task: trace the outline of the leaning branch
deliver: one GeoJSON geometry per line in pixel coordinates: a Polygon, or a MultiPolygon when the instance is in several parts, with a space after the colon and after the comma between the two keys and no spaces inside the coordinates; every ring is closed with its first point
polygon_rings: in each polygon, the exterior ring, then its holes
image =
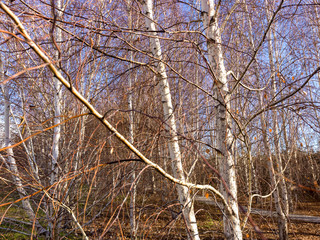
{"type": "Polygon", "coordinates": [[[172,182],[185,186],[191,189],[208,190],[213,192],[217,195],[222,199],[223,203],[230,214],[232,214],[232,211],[222,194],[216,189],[210,185],[200,185],[187,182],[181,180],[176,178],[169,174],[161,167],[150,160],[145,156],[120,133],[105,119],[103,115],[96,110],[93,105],[78,92],[63,76],[60,72],[54,65],[50,59],[37,45],[31,38],[18,18],[5,4],[1,2],[0,7],[14,22],[21,32],[25,39],[27,43],[45,63],[47,63],[49,68],[54,75],[71,93],[87,107],[93,116],[94,116],[110,131],[122,142],[146,164],[156,169],[159,173],[172,182]]]}

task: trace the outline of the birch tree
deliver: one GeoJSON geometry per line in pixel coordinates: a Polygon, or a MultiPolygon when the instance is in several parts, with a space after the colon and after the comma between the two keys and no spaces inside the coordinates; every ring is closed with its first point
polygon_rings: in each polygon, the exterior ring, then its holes
{"type": "Polygon", "coordinates": [[[231,130],[231,117],[228,112],[230,109],[230,99],[229,88],[227,78],[227,74],[224,62],[224,58],[222,48],[221,33],[221,29],[219,25],[219,6],[216,5],[213,0],[202,0],[202,19],[204,27],[206,31],[208,55],[210,66],[214,73],[213,77],[214,81],[214,95],[217,100],[217,104],[215,114],[215,145],[218,151],[217,156],[220,167],[220,172],[230,192],[226,188],[226,186],[222,186],[221,189],[230,206],[233,210],[231,215],[224,214],[224,232],[227,239],[242,239],[242,234],[239,216],[239,212],[237,200],[237,188],[235,163],[234,159],[233,148],[234,141],[231,130]]]}
{"type": "MultiPolygon", "coordinates": [[[[13,179],[13,182],[16,188],[20,198],[22,198],[22,204],[23,208],[26,212],[27,215],[32,222],[35,222],[35,225],[39,233],[44,233],[46,230],[41,226],[36,218],[34,211],[28,198],[24,199],[28,194],[25,189],[22,182],[21,175],[17,166],[16,160],[14,156],[13,148],[10,148],[11,142],[11,134],[10,111],[10,100],[9,93],[8,89],[6,85],[2,85],[2,94],[4,97],[4,130],[5,132],[4,148],[8,148],[6,158],[1,155],[1,157],[4,161],[13,179]]],[[[3,82],[4,80],[4,72],[2,58],[0,55],[0,81],[3,82]]]]}
{"type": "MultiPolygon", "coordinates": [[[[54,129],[52,140],[52,150],[51,169],[50,184],[52,185],[56,183],[59,179],[59,160],[61,140],[61,131],[62,129],[60,124],[61,122],[60,118],[61,118],[62,91],[62,84],[53,76],[53,92],[54,96],[53,99],[54,115],[53,124],[57,126],[54,129]]],[[[56,49],[54,56],[56,61],[59,61],[61,57],[61,51],[59,45],[62,40],[62,34],[61,29],[55,27],[56,21],[61,19],[62,15],[62,0],[58,0],[56,1],[52,1],[52,14],[54,19],[52,30],[52,40],[56,49]]],[[[53,201],[49,206],[49,217],[53,221],[49,223],[50,233],[54,236],[59,233],[59,222],[54,223],[53,219],[58,219],[53,216],[58,215],[54,207],[53,201]]],[[[54,190],[57,192],[52,192],[52,196],[56,197],[58,192],[59,192],[60,186],[54,190]]]]}
{"type": "MultiPolygon", "coordinates": [[[[61,135],[61,127],[60,123],[61,113],[62,89],[62,84],[56,79],[54,79],[54,109],[55,113],[54,121],[54,125],[58,125],[54,129],[52,148],[52,153],[51,174],[51,178],[50,183],[53,184],[58,180],[59,172],[58,164],[59,154],[59,147],[61,135]]],[[[61,56],[61,51],[58,44],[62,41],[62,34],[61,29],[57,28],[54,25],[52,29],[53,32],[52,39],[55,43],[55,47],[58,48],[55,52],[55,58],[58,62],[61,56]]],[[[52,9],[53,14],[53,18],[57,19],[61,19],[62,13],[62,0],[52,1],[53,4],[52,9]]]]}
{"type": "MultiPolygon", "coordinates": [[[[261,115],[262,117],[263,130],[264,142],[265,147],[268,153],[269,161],[269,168],[271,181],[274,188],[278,188],[274,192],[274,196],[277,212],[279,216],[278,220],[279,232],[279,238],[285,240],[283,239],[288,239],[288,226],[287,217],[289,213],[288,198],[287,190],[285,182],[283,175],[284,173],[282,165],[282,157],[280,151],[279,131],[278,126],[278,120],[277,111],[273,110],[272,114],[273,122],[274,139],[275,153],[275,160],[277,168],[277,172],[279,173],[279,177],[277,178],[276,172],[273,168],[273,158],[270,147],[267,142],[266,127],[267,122],[264,118],[264,114],[261,115]]],[[[277,89],[276,84],[276,72],[274,62],[274,52],[272,40],[272,34],[271,29],[268,33],[268,47],[269,55],[270,69],[272,89],[271,91],[273,96],[271,97],[275,98],[277,89]]],[[[266,9],[268,18],[270,19],[270,13],[266,9]]],[[[265,7],[268,9],[268,6],[265,7]]],[[[273,40],[276,41],[276,39],[273,40]]]]}
{"type": "MultiPolygon", "coordinates": [[[[270,146],[268,141],[267,132],[267,122],[265,117],[265,113],[262,113],[261,116],[262,134],[264,147],[266,151],[268,159],[268,166],[269,174],[271,182],[271,190],[273,194],[275,205],[276,211],[278,215],[278,219],[279,237],[281,239],[287,239],[288,237],[288,231],[287,220],[284,209],[281,205],[281,201],[278,183],[276,176],[276,173],[273,164],[273,157],[270,146]]],[[[260,96],[260,102],[262,106],[263,98],[262,94],[261,93],[260,96]]]]}
{"type": "MultiPolygon", "coordinates": [[[[132,180],[133,184],[131,192],[130,201],[130,217],[131,235],[131,239],[136,239],[137,237],[137,232],[136,209],[136,203],[137,187],[135,182],[136,178],[135,165],[133,162],[132,167],[132,180]]],[[[133,100],[134,96],[133,95],[133,86],[135,78],[134,75],[136,75],[132,72],[129,76],[129,91],[128,98],[129,120],[129,140],[131,144],[134,144],[134,129],[133,100]]],[[[125,3],[127,4],[128,20],[128,25],[129,29],[133,29],[132,8],[131,10],[130,4],[130,0],[125,3]]],[[[133,53],[134,52],[130,51],[130,58],[132,62],[133,60],[133,53]]],[[[129,66],[130,69],[133,69],[133,63],[130,63],[129,66]]],[[[131,43],[133,39],[129,39],[130,43],[131,43]]]]}
{"type": "MultiPolygon", "coordinates": [[[[159,81],[159,91],[161,95],[161,99],[167,130],[169,134],[168,139],[168,145],[170,157],[172,164],[173,176],[182,181],[185,181],[185,175],[183,170],[181,154],[178,140],[176,122],[172,102],[169,84],[167,76],[165,64],[162,62],[163,58],[161,48],[160,41],[156,33],[157,31],[154,20],[153,4],[153,0],[144,0],[139,2],[141,2],[143,9],[143,13],[145,16],[145,22],[146,28],[151,37],[150,38],[150,49],[157,63],[157,81],[159,81]]],[[[182,207],[183,217],[185,218],[187,227],[190,231],[190,237],[193,239],[200,239],[192,201],[188,188],[177,184],[177,190],[180,203],[182,207]]]]}
{"type": "MultiPolygon", "coordinates": [[[[51,174],[51,178],[50,182],[51,184],[55,183],[58,179],[59,173],[58,163],[59,155],[59,147],[61,135],[60,116],[61,118],[61,106],[62,94],[61,83],[56,79],[54,79],[54,107],[55,115],[53,123],[58,126],[54,127],[52,146],[52,151],[51,174]]],[[[56,0],[58,1],[53,1],[54,5],[52,7],[52,11],[55,19],[60,19],[62,15],[62,0],[56,0]]],[[[56,47],[59,47],[56,42],[60,43],[62,40],[62,35],[61,29],[57,28],[56,29],[54,25],[53,30],[54,30],[53,35],[53,40],[56,44],[56,47]]],[[[55,50],[55,57],[58,61],[60,57],[60,49],[55,50]]]]}

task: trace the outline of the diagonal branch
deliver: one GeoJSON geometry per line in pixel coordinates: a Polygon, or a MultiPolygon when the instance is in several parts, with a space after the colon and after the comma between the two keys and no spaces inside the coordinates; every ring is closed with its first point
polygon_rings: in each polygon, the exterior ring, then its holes
{"type": "Polygon", "coordinates": [[[190,188],[202,190],[208,190],[213,192],[221,198],[229,214],[232,214],[232,210],[229,206],[226,200],[220,192],[216,189],[210,185],[202,185],[186,182],[176,178],[171,175],[158,165],[151,161],[134,146],[107,121],[101,113],[96,110],[94,106],[77,91],[63,76],[60,72],[54,65],[50,59],[37,45],[31,38],[18,18],[5,4],[1,2],[0,7],[14,22],[19,29],[23,34],[27,43],[45,63],[47,63],[49,68],[54,75],[81,103],[85,105],[94,117],[96,118],[110,131],[131,151],[143,161],[147,165],[153,167],[157,171],[163,176],[172,182],[190,188]]]}

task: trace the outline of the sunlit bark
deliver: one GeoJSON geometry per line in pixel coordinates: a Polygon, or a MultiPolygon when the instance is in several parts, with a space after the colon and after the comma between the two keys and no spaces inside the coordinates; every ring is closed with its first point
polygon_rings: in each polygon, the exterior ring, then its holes
{"type": "MultiPolygon", "coordinates": [[[[172,102],[169,84],[165,67],[165,65],[162,61],[162,55],[160,42],[158,37],[157,37],[155,24],[154,22],[153,5],[152,0],[145,0],[141,1],[143,8],[143,12],[145,16],[145,21],[147,29],[149,33],[152,37],[150,39],[150,47],[153,55],[158,62],[157,63],[158,77],[157,81],[159,81],[159,91],[161,95],[161,99],[164,113],[164,118],[166,122],[167,129],[169,133],[168,139],[168,143],[170,158],[172,162],[173,175],[177,178],[185,182],[185,175],[183,169],[180,149],[178,140],[176,123],[172,102]]],[[[185,218],[187,226],[190,231],[192,239],[200,239],[199,236],[196,220],[194,212],[193,205],[188,188],[183,186],[177,185],[177,188],[179,200],[182,207],[183,217],[185,218]]]]}
{"type": "Polygon", "coordinates": [[[227,110],[230,110],[230,97],[227,78],[227,73],[225,68],[223,52],[221,42],[221,30],[219,26],[219,22],[217,18],[218,14],[214,0],[202,0],[202,19],[206,31],[208,55],[210,65],[215,74],[214,79],[214,94],[217,100],[215,123],[215,145],[219,152],[217,153],[218,161],[220,165],[220,173],[226,182],[229,189],[230,193],[222,185],[221,190],[231,207],[232,211],[231,215],[224,214],[224,232],[227,239],[242,239],[242,233],[240,224],[238,204],[237,201],[237,188],[235,162],[233,150],[234,139],[231,130],[231,117],[227,110]]]}

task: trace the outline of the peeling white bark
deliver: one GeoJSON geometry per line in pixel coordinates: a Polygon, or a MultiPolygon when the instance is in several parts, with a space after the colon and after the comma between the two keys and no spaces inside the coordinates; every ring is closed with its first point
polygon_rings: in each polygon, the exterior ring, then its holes
{"type": "MultiPolygon", "coordinates": [[[[157,64],[159,87],[159,91],[161,95],[161,99],[164,113],[164,118],[166,122],[167,129],[169,133],[169,140],[168,144],[170,157],[172,164],[173,173],[174,177],[180,179],[181,181],[185,181],[185,177],[182,164],[180,148],[179,146],[175,119],[171,97],[170,89],[166,72],[165,65],[162,61],[162,55],[160,42],[158,37],[156,33],[156,29],[154,21],[153,10],[153,5],[152,0],[141,1],[143,8],[143,13],[145,16],[145,21],[147,29],[152,37],[150,39],[150,45],[153,56],[158,61],[157,64]]],[[[187,226],[189,229],[192,239],[200,239],[199,236],[198,229],[194,212],[192,200],[190,196],[188,188],[180,185],[178,185],[177,190],[180,203],[183,207],[183,217],[185,218],[187,226]]]]}
{"type": "MultiPolygon", "coordinates": [[[[50,178],[50,184],[52,185],[58,181],[59,181],[59,166],[58,162],[60,153],[61,131],[61,125],[60,125],[62,97],[62,85],[60,81],[55,77],[53,77],[53,93],[54,97],[53,101],[54,113],[53,124],[57,126],[54,129],[52,143],[51,173],[50,178]]],[[[59,231],[60,221],[62,219],[58,219],[57,223],[58,224],[54,225],[55,216],[59,215],[55,210],[52,202],[49,206],[47,218],[49,218],[49,227],[50,233],[52,238],[55,238],[59,231]]],[[[57,0],[53,2],[55,9],[53,9],[54,14],[56,15],[56,19],[61,19],[62,13],[60,10],[62,9],[62,0],[57,0]]],[[[60,28],[54,27],[53,39],[56,42],[53,47],[57,47],[62,40],[62,32],[60,28]]],[[[59,194],[59,189],[61,189],[61,185],[57,187],[59,188],[50,194],[55,198],[59,198],[57,194],[59,194]]],[[[56,62],[60,57],[59,50],[56,50],[54,55],[56,62]]]]}
{"type": "MultiPolygon", "coordinates": [[[[51,174],[50,183],[51,185],[55,183],[58,179],[59,170],[58,165],[58,160],[60,151],[59,150],[59,146],[61,135],[61,127],[60,122],[61,111],[62,89],[62,85],[60,81],[54,77],[53,81],[54,83],[54,118],[54,125],[57,125],[54,129],[52,148],[51,174]]],[[[55,28],[54,35],[55,40],[57,43],[61,42],[62,38],[62,32],[60,28],[55,28]]],[[[58,9],[62,9],[62,0],[57,0],[55,3],[55,7],[58,9]]],[[[57,15],[58,20],[62,15],[61,11],[55,10],[54,10],[56,15],[57,15]]],[[[59,57],[59,52],[57,51],[56,50],[55,57],[57,61],[59,57]]]]}
{"type": "Polygon", "coordinates": [[[226,110],[230,108],[230,96],[228,92],[227,72],[225,68],[222,48],[221,43],[221,30],[218,24],[216,8],[215,4],[213,0],[202,0],[202,20],[206,31],[208,54],[208,58],[212,71],[215,73],[214,94],[217,99],[215,125],[216,137],[215,135],[216,147],[220,152],[218,155],[218,159],[220,166],[220,174],[225,180],[232,196],[228,194],[224,186],[220,188],[229,205],[232,210],[232,215],[224,214],[224,231],[226,239],[242,239],[242,234],[239,216],[239,212],[237,200],[237,189],[235,163],[233,151],[233,138],[231,130],[231,117],[226,110]]]}

